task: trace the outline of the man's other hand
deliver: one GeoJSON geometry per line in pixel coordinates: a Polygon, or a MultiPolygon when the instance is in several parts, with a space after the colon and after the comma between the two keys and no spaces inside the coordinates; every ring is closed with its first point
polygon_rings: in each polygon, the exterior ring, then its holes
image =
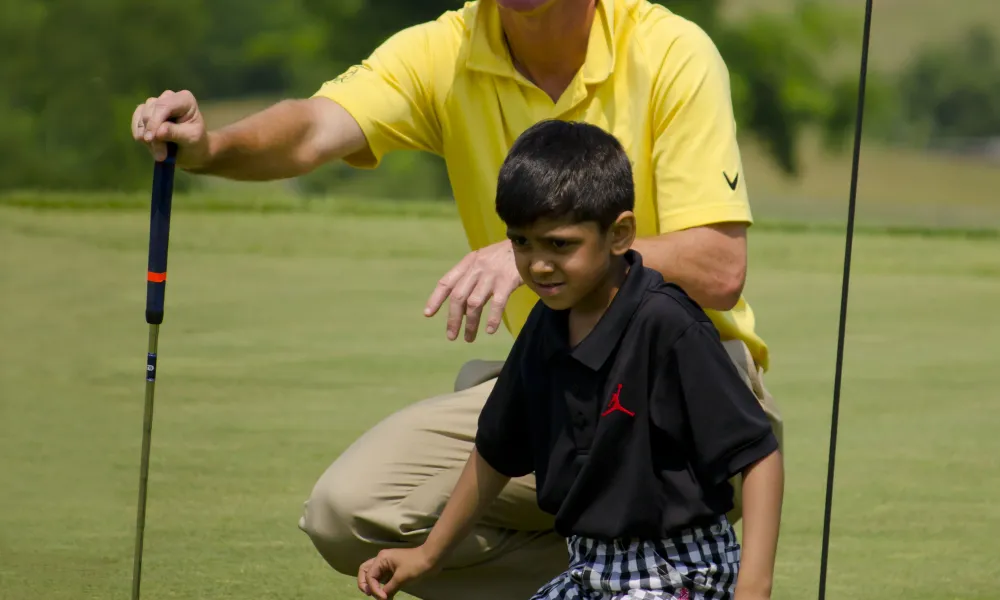
{"type": "Polygon", "coordinates": [[[456,340],[465,317],[465,340],[472,343],[475,339],[478,331],[483,310],[489,301],[490,306],[485,331],[491,335],[498,330],[502,322],[504,309],[511,293],[523,283],[516,268],[511,241],[505,240],[468,254],[453,268],[442,277],[430,297],[424,311],[425,316],[430,317],[435,315],[446,300],[450,298],[446,331],[449,340],[456,340]]]}

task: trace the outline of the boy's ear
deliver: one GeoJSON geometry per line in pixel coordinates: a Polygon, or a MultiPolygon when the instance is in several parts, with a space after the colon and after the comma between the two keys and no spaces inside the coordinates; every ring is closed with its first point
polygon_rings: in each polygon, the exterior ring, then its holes
{"type": "Polygon", "coordinates": [[[619,256],[623,255],[631,248],[636,236],[636,220],[633,212],[629,211],[625,211],[620,214],[609,230],[612,253],[619,256]]]}

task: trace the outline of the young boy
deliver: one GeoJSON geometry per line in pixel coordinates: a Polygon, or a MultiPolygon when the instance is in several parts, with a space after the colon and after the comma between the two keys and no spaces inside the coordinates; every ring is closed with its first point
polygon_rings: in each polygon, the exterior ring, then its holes
{"type": "Polygon", "coordinates": [[[757,600],[770,597],[783,488],[783,468],[775,436],[763,410],[729,358],[710,319],[681,289],[666,282],[630,248],[636,234],[632,174],[629,160],[617,140],[594,125],[546,120],[525,131],[512,147],[499,173],[496,210],[507,226],[520,276],[541,297],[515,342],[497,382],[480,415],[474,449],[448,503],[424,544],[417,548],[385,550],[359,568],[358,588],[367,595],[386,600],[413,580],[437,570],[511,478],[535,473],[539,506],[555,516],[555,529],[568,540],[569,568],[536,593],[532,600],[585,599],[757,600]],[[725,515],[733,506],[732,476],[743,474],[743,547],[725,515]]]}

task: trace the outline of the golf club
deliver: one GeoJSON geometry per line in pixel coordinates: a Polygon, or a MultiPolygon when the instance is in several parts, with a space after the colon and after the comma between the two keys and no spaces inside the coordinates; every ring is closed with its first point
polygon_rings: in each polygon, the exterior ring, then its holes
{"type": "Polygon", "coordinates": [[[167,143],[167,159],[155,163],[153,172],[147,278],[146,321],[149,325],[149,336],[147,356],[145,397],[138,505],[133,569],[132,600],[138,600],[140,587],[150,449],[156,370],[159,327],[163,320],[170,218],[177,146],[172,143],[167,143]]]}

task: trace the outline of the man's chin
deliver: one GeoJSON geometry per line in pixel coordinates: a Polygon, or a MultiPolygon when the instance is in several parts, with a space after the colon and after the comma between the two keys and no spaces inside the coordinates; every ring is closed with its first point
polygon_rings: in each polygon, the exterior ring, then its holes
{"type": "Polygon", "coordinates": [[[540,13],[560,0],[496,0],[497,4],[503,9],[518,13],[525,16],[540,13]]]}

